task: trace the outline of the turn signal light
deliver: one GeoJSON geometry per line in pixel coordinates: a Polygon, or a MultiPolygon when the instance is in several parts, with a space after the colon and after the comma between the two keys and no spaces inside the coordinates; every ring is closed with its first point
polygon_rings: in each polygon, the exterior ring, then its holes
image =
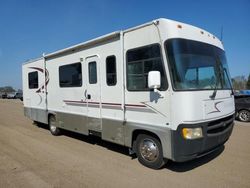
{"type": "Polygon", "coordinates": [[[182,130],[182,134],[185,139],[190,139],[188,140],[202,138],[203,136],[202,132],[202,128],[200,127],[198,128],[183,128],[182,130]]]}

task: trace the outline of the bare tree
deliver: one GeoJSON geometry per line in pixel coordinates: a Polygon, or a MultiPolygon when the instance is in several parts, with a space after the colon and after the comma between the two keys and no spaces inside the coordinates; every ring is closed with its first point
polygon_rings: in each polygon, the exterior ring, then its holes
{"type": "Polygon", "coordinates": [[[249,74],[247,83],[246,84],[246,89],[250,90],[250,74],[249,74]]]}

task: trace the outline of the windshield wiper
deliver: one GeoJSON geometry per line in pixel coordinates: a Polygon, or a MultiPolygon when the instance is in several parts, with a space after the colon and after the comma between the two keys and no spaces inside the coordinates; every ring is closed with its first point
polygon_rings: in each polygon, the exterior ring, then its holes
{"type": "Polygon", "coordinates": [[[221,76],[221,70],[220,65],[221,63],[218,57],[217,56],[215,60],[216,62],[216,66],[218,70],[219,68],[219,72],[217,72],[216,76],[216,81],[213,93],[211,93],[213,94],[209,96],[211,100],[212,99],[215,99],[217,92],[218,88],[217,90],[218,80],[217,78],[220,78],[221,76]]]}
{"type": "Polygon", "coordinates": [[[212,99],[215,99],[217,92],[217,85],[218,83],[216,78],[216,81],[213,93],[211,93],[213,94],[209,96],[211,100],[212,99]]]}
{"type": "MultiPolygon", "coordinates": [[[[224,76],[224,71],[225,73],[225,74],[229,83],[231,91],[231,95],[234,95],[233,88],[231,84],[231,82],[226,69],[226,68],[220,66],[222,66],[221,62],[218,56],[216,59],[217,68],[218,66],[219,70],[219,77],[223,76],[222,75],[221,76],[222,72],[224,76]],[[221,68],[223,69],[223,72],[222,71],[221,73],[221,68]]],[[[213,92],[212,95],[208,96],[212,99],[215,99],[217,92],[218,88],[217,90],[218,81],[216,78],[216,83],[214,84],[216,84],[213,92]]]]}
{"type": "Polygon", "coordinates": [[[226,68],[223,68],[223,69],[226,74],[226,76],[228,80],[230,87],[231,91],[231,95],[234,95],[234,93],[232,85],[229,77],[227,72],[226,68]]]}

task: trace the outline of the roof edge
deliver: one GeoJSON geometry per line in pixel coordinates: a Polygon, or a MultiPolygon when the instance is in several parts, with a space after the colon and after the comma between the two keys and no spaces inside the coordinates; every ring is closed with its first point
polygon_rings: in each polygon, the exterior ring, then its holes
{"type": "Polygon", "coordinates": [[[60,50],[47,54],[44,55],[44,58],[48,58],[59,55],[60,54],[74,50],[78,48],[81,48],[92,44],[96,44],[96,43],[111,39],[117,37],[119,34],[120,36],[120,31],[117,31],[110,33],[106,35],[101,36],[87,41],[82,43],[77,44],[67,48],[65,48],[61,50],[60,50]]]}

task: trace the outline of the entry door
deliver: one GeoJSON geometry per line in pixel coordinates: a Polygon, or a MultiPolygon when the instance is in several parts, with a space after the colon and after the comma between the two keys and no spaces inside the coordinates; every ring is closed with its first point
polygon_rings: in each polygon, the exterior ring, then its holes
{"type": "Polygon", "coordinates": [[[87,77],[87,87],[85,93],[86,100],[87,104],[88,126],[88,129],[94,131],[101,132],[102,128],[101,113],[101,98],[100,93],[101,95],[100,78],[100,69],[99,58],[96,56],[90,58],[87,58],[86,62],[87,68],[88,69],[84,69],[88,72],[86,73],[87,77]]]}

